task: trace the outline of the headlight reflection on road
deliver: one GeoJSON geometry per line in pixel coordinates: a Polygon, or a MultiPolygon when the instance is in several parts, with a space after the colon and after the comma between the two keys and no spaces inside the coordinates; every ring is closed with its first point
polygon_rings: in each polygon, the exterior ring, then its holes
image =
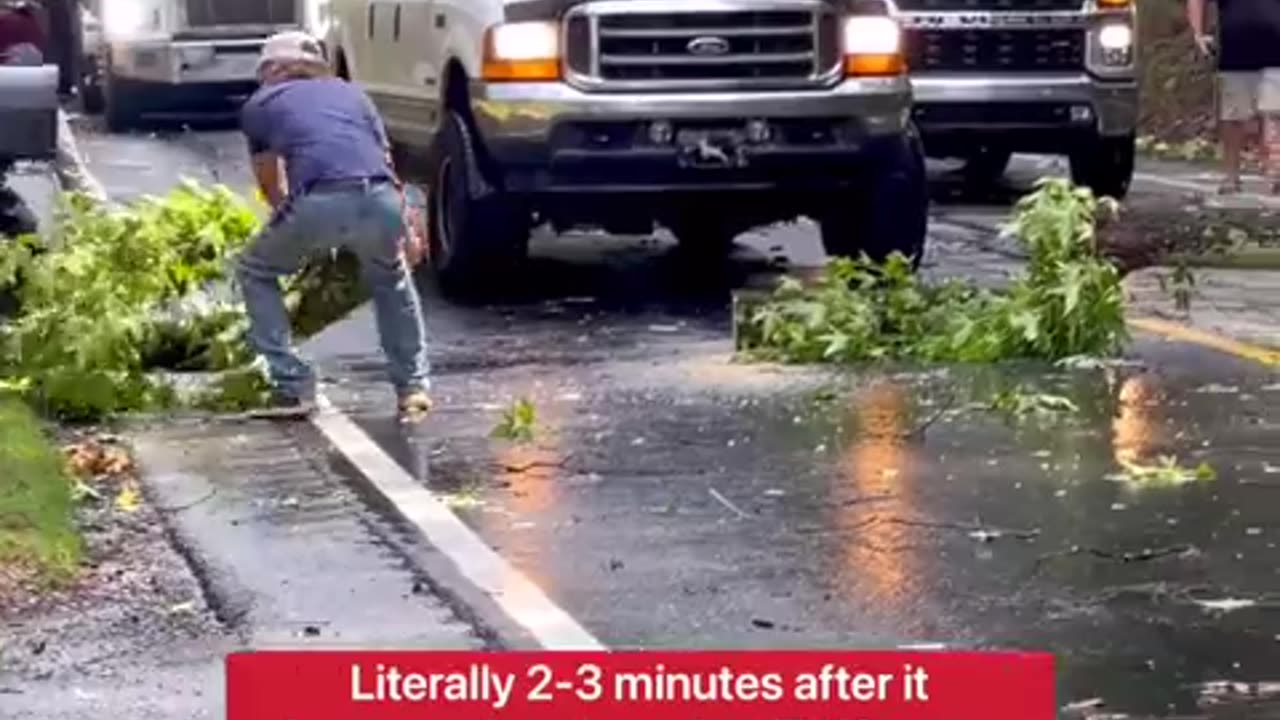
{"type": "Polygon", "coordinates": [[[891,495],[894,506],[908,513],[914,505],[914,465],[910,450],[905,447],[902,435],[909,430],[904,387],[888,382],[878,384],[856,397],[857,436],[844,458],[843,487],[836,487],[832,501],[838,504],[837,523],[844,528],[858,528],[842,549],[844,564],[842,572],[851,582],[868,585],[871,592],[885,600],[900,599],[917,571],[912,552],[896,550],[902,545],[901,526],[875,521],[877,504],[849,503],[849,485],[860,499],[891,495]]]}
{"type": "Polygon", "coordinates": [[[1161,441],[1161,418],[1159,412],[1159,391],[1150,376],[1144,374],[1127,378],[1122,383],[1119,392],[1119,405],[1112,423],[1113,449],[1114,457],[1118,465],[1148,462],[1161,441]]]}

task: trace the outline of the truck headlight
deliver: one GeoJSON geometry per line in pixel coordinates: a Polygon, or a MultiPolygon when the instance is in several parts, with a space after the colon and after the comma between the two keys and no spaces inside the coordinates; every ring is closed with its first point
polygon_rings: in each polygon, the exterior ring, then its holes
{"type": "Polygon", "coordinates": [[[144,29],[148,21],[148,11],[144,4],[136,0],[106,0],[102,5],[102,15],[100,19],[104,35],[109,38],[113,38],[133,35],[144,29]]]}
{"type": "Polygon", "coordinates": [[[902,50],[902,35],[900,27],[896,21],[886,16],[855,16],[844,19],[842,36],[845,76],[876,76],[897,75],[905,72],[905,63],[902,50]]]}
{"type": "Polygon", "coordinates": [[[1114,22],[1103,25],[1098,32],[1098,44],[1101,50],[1103,63],[1108,66],[1117,66],[1121,67],[1131,65],[1133,58],[1133,28],[1129,23],[1114,22]]]}
{"type": "Polygon", "coordinates": [[[557,81],[561,75],[561,57],[560,26],[554,22],[516,22],[495,25],[489,28],[485,36],[482,76],[490,81],[557,81]]]}

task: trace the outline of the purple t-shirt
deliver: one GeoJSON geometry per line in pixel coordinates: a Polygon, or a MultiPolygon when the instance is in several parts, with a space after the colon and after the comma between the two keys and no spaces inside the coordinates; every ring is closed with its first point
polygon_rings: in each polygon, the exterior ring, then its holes
{"type": "Polygon", "coordinates": [[[393,174],[386,161],[387,138],[381,119],[369,98],[356,86],[336,78],[317,78],[290,81],[262,87],[246,102],[241,112],[241,123],[253,154],[270,152],[283,157],[291,196],[301,196],[316,181],[363,179],[368,178],[389,179],[393,174]]]}

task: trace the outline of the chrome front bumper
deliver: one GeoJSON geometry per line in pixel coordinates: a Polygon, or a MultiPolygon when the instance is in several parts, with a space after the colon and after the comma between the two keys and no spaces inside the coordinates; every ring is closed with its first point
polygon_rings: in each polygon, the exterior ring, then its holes
{"type": "Polygon", "coordinates": [[[109,54],[111,70],[116,76],[139,82],[173,85],[190,85],[251,83],[255,81],[258,59],[264,39],[177,41],[165,39],[112,44],[109,54]]]}
{"type": "Polygon", "coordinates": [[[850,79],[829,88],[798,91],[718,91],[663,93],[587,93],[562,83],[473,83],[471,87],[471,109],[486,149],[499,158],[535,163],[545,155],[558,126],[578,123],[642,122],[655,120],[682,121],[729,121],[837,118],[855,121],[868,139],[901,135],[910,122],[910,83],[902,78],[850,79]]]}
{"type": "Polygon", "coordinates": [[[1043,131],[1050,133],[1066,130],[1085,130],[1112,137],[1129,135],[1135,132],[1138,120],[1139,90],[1135,79],[1101,81],[1085,74],[1035,75],[1023,74],[983,76],[935,74],[914,76],[912,80],[919,124],[926,135],[942,132],[973,132],[1043,131]],[[1056,106],[1071,108],[1088,108],[1088,114],[1078,111],[1060,124],[1039,117],[1030,112],[1020,113],[1035,106],[1056,106]],[[947,109],[987,107],[988,113],[949,113],[947,109]]]}

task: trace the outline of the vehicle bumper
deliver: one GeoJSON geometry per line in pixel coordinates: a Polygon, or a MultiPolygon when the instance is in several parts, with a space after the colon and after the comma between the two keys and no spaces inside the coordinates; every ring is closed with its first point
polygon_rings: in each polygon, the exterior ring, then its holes
{"type": "Polygon", "coordinates": [[[1103,81],[1084,74],[1075,74],[1029,77],[1024,74],[1001,76],[937,75],[914,76],[912,83],[916,102],[913,116],[928,144],[935,140],[964,146],[976,140],[999,139],[1019,150],[1049,152],[1068,149],[1071,143],[1094,136],[1119,137],[1133,135],[1137,125],[1139,97],[1138,83],[1131,79],[1103,81]]]}
{"type": "Polygon", "coordinates": [[[910,87],[905,79],[849,80],[820,91],[671,93],[585,93],[561,83],[473,84],[471,109],[485,154],[511,192],[621,192],[720,189],[763,189],[780,185],[823,185],[852,179],[878,141],[900,139],[909,127],[910,87]],[[736,143],[734,149],[741,160],[728,167],[690,167],[682,161],[681,133],[712,129],[742,133],[748,121],[763,121],[770,129],[769,139],[736,143]],[[659,120],[671,123],[672,140],[659,143],[650,137],[650,125],[659,120]]]}
{"type": "Polygon", "coordinates": [[[228,85],[256,83],[256,67],[264,39],[207,40],[179,41],[163,39],[112,44],[109,51],[110,70],[117,77],[135,81],[161,85],[228,85]]]}

